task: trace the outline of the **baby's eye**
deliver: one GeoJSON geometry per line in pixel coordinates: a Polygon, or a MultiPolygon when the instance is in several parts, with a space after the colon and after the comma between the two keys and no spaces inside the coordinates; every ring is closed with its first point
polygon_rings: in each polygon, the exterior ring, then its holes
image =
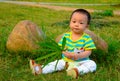
{"type": "Polygon", "coordinates": [[[85,24],[82,22],[80,22],[80,24],[85,24]]]}
{"type": "Polygon", "coordinates": [[[71,21],[74,23],[76,23],[76,21],[71,21]]]}

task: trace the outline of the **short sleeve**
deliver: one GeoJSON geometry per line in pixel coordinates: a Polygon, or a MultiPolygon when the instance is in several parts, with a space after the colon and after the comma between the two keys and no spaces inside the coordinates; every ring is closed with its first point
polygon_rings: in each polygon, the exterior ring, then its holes
{"type": "Polygon", "coordinates": [[[85,44],[84,48],[85,50],[89,50],[96,49],[96,47],[92,39],[91,38],[90,36],[89,38],[87,38],[86,42],[85,40],[85,44]]]}
{"type": "Polygon", "coordinates": [[[65,37],[65,34],[64,34],[58,43],[59,46],[62,46],[62,42],[64,37],[65,37]]]}

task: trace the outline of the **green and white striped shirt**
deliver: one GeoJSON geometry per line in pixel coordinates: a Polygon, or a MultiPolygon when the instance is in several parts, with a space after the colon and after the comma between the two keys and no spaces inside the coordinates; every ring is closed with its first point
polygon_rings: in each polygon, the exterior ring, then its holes
{"type": "MultiPolygon", "coordinates": [[[[65,48],[66,48],[68,52],[75,52],[75,49],[80,50],[89,50],[96,49],[95,45],[93,41],[89,35],[85,33],[83,33],[83,35],[77,40],[73,41],[71,38],[71,36],[72,32],[68,32],[67,34],[66,32],[58,43],[59,46],[62,46],[62,42],[64,37],[66,38],[66,43],[65,48]]],[[[76,61],[80,62],[79,61],[87,60],[90,58],[88,57],[76,60],[67,58],[63,53],[62,55],[62,59],[63,59],[68,62],[72,62],[76,61]]]]}

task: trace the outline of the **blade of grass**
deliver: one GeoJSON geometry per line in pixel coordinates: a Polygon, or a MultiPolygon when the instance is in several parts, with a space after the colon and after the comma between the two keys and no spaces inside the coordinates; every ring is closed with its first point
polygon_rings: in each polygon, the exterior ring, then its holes
{"type": "Polygon", "coordinates": [[[36,61],[39,61],[45,59],[54,55],[56,54],[54,53],[50,53],[52,54],[48,54],[42,57],[37,58],[36,61]]]}
{"type": "Polygon", "coordinates": [[[56,55],[50,58],[47,59],[50,59],[45,62],[44,63],[42,68],[44,68],[46,65],[55,60],[56,56],[56,55]]]}
{"type": "Polygon", "coordinates": [[[56,70],[58,62],[60,61],[58,59],[55,66],[55,70],[56,70]]]}
{"type": "Polygon", "coordinates": [[[64,36],[62,43],[62,50],[64,50],[66,43],[66,38],[64,36]]]}

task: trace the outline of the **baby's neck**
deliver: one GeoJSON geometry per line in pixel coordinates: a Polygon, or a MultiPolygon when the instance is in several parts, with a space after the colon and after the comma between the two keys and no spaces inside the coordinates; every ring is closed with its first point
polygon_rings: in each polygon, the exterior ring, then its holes
{"type": "Polygon", "coordinates": [[[79,39],[80,39],[83,34],[83,32],[79,33],[76,33],[72,32],[71,37],[72,40],[75,41],[79,39]]]}

